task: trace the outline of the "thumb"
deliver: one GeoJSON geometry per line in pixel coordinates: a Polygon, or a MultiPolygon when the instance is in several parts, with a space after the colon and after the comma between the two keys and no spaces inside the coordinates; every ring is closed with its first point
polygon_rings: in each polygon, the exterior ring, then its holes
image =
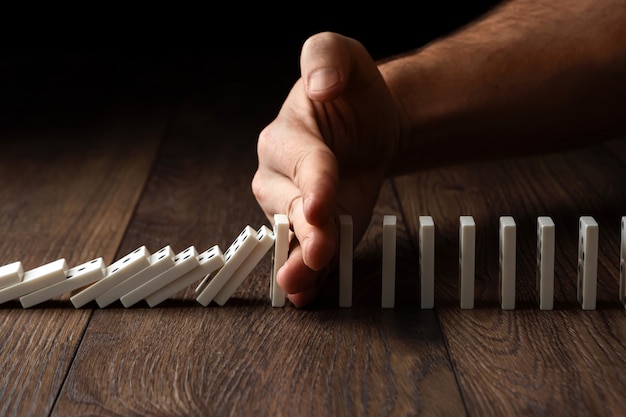
{"type": "Polygon", "coordinates": [[[307,94],[311,100],[324,102],[332,100],[341,95],[347,89],[359,89],[368,86],[380,75],[376,65],[363,45],[354,39],[332,32],[323,32],[310,36],[303,45],[300,59],[301,75],[304,82],[307,94]]]}

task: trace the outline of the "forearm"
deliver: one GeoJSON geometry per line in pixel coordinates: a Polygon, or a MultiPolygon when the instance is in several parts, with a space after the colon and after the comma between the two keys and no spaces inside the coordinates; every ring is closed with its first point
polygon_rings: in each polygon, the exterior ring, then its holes
{"type": "Polygon", "coordinates": [[[504,4],[481,20],[444,39],[439,40],[412,54],[381,64],[381,71],[404,114],[401,144],[391,174],[446,164],[559,150],[608,139],[624,133],[626,116],[626,2],[615,0],[556,0],[548,1],[518,0],[504,4]]]}

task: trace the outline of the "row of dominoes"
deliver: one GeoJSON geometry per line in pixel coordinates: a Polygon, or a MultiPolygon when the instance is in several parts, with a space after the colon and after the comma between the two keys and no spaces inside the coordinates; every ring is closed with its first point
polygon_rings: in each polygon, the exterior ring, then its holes
{"type": "MultiPolygon", "coordinates": [[[[599,226],[592,216],[580,216],[579,221],[579,229],[577,275],[577,300],[583,310],[595,310],[596,304],[599,226]]],[[[537,220],[537,248],[536,285],[538,306],[542,310],[553,310],[554,297],[555,224],[550,216],[539,216],[537,220]]],[[[515,310],[516,262],[516,224],[513,216],[501,216],[499,220],[499,302],[503,310],[515,310]]],[[[461,309],[474,309],[476,225],[473,216],[459,216],[459,303],[461,309]]],[[[431,216],[419,216],[420,306],[424,309],[434,308],[435,235],[434,224],[431,216]]],[[[352,303],[352,220],[350,216],[340,216],[339,227],[340,242],[339,247],[339,306],[348,308],[352,303]]],[[[387,215],[383,217],[382,282],[381,308],[390,308],[394,306],[395,270],[395,216],[387,215]]],[[[619,278],[619,300],[626,308],[626,215],[621,220],[621,232],[619,278]]]]}
{"type": "Polygon", "coordinates": [[[23,308],[29,308],[62,295],[72,293],[70,300],[74,307],[80,308],[93,301],[103,308],[118,300],[127,308],[143,300],[152,308],[194,283],[199,283],[195,290],[196,300],[205,307],[212,302],[222,306],[231,296],[274,244],[274,232],[264,225],[257,230],[247,225],[224,253],[216,244],[200,254],[192,245],[176,255],[169,245],[152,254],[144,245],[106,267],[101,257],[68,269],[66,259],[59,259],[25,272],[21,260],[0,267],[0,304],[13,300],[19,300],[23,308]]]}

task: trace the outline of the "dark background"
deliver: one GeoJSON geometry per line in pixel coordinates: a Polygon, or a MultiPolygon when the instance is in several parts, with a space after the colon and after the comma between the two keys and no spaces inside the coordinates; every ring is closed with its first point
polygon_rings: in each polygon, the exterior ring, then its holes
{"type": "Polygon", "coordinates": [[[380,59],[418,48],[455,30],[482,15],[496,5],[496,0],[478,2],[392,3],[354,8],[337,4],[325,5],[302,3],[289,7],[266,7],[257,11],[243,4],[233,4],[233,13],[219,12],[212,6],[207,10],[168,5],[155,13],[134,10],[83,11],[72,10],[78,17],[57,18],[63,11],[55,10],[55,19],[40,19],[7,34],[0,60],[0,126],[76,117],[76,113],[92,112],[120,100],[150,101],[181,98],[191,95],[205,95],[224,101],[224,111],[238,111],[238,106],[251,101],[264,104],[258,109],[271,117],[299,74],[299,51],[305,39],[316,32],[331,30],[356,38],[364,44],[374,59],[380,59]]]}

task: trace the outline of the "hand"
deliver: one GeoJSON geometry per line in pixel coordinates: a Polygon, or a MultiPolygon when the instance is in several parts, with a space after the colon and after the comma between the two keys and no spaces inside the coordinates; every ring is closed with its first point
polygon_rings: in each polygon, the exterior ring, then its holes
{"type": "Polygon", "coordinates": [[[381,74],[364,46],[355,40],[334,33],[326,32],[312,36],[304,43],[301,53],[301,77],[294,85],[276,118],[260,134],[258,142],[258,169],[252,181],[252,190],[260,206],[271,222],[275,213],[288,214],[294,235],[288,259],[277,275],[277,282],[287,293],[290,301],[297,307],[305,306],[315,299],[327,273],[336,263],[338,237],[336,219],[338,214],[351,214],[354,224],[354,241],[356,245],[366,231],[391,159],[397,147],[400,128],[397,106],[381,74]]]}

